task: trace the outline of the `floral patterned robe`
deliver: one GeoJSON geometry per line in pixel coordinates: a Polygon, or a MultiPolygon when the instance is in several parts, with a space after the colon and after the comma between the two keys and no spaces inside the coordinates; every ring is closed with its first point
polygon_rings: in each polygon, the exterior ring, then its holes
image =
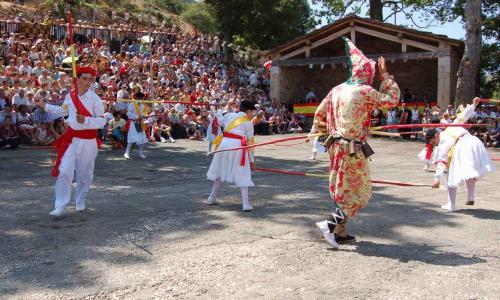
{"type": "MultiPolygon", "coordinates": [[[[392,78],[386,73],[381,75],[381,86],[379,92],[366,83],[372,83],[375,72],[375,63],[367,58],[351,43],[349,51],[350,57],[351,76],[348,81],[333,88],[321,103],[316,111],[314,122],[318,131],[340,136],[348,139],[362,142],[366,141],[369,132],[371,111],[375,108],[381,109],[395,106],[399,102],[400,91],[398,86],[392,78]]],[[[353,217],[359,210],[365,206],[371,197],[371,182],[367,158],[358,150],[354,156],[349,155],[349,143],[343,140],[337,140],[328,150],[330,158],[330,174],[329,189],[332,198],[348,217],[353,217]]]]}

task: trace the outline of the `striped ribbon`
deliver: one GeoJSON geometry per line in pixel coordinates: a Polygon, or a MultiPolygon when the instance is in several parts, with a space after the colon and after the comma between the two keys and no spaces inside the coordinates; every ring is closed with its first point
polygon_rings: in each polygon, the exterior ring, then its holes
{"type": "MultiPolygon", "coordinates": [[[[279,169],[265,168],[257,167],[256,170],[258,171],[275,173],[288,175],[301,176],[313,177],[322,178],[328,178],[331,177],[327,174],[321,174],[311,173],[292,171],[283,170],[279,169]]],[[[374,184],[380,184],[400,186],[411,187],[433,187],[428,184],[414,183],[402,182],[397,181],[377,180],[370,180],[374,184]]]]}
{"type": "Polygon", "coordinates": [[[374,127],[371,127],[371,130],[377,131],[381,130],[400,129],[422,128],[437,128],[458,127],[462,127],[466,128],[475,127],[484,127],[491,126],[488,124],[458,124],[452,123],[450,124],[408,124],[390,125],[374,127]]]}

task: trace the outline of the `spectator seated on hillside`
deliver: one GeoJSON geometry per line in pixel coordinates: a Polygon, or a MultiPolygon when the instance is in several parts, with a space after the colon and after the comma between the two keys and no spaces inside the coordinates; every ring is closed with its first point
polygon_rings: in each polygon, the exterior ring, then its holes
{"type": "Polygon", "coordinates": [[[0,125],[0,149],[17,149],[20,143],[20,139],[15,125],[11,116],[8,115],[4,117],[2,125],[0,125]]]}
{"type": "Polygon", "coordinates": [[[301,127],[299,122],[297,118],[294,117],[290,123],[289,122],[288,129],[288,133],[302,133],[303,131],[302,127],[301,127]]]}
{"type": "Polygon", "coordinates": [[[266,120],[265,116],[265,112],[261,109],[257,114],[252,120],[252,124],[254,125],[254,134],[257,135],[270,135],[270,128],[268,123],[266,120]]]}

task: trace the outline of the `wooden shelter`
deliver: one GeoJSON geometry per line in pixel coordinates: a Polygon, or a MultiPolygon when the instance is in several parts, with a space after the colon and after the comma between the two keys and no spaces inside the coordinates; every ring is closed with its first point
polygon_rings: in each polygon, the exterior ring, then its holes
{"type": "MultiPolygon", "coordinates": [[[[291,103],[304,98],[307,88],[312,90],[320,100],[325,96],[332,87],[343,82],[349,77],[344,44],[341,37],[345,36],[351,39],[367,56],[375,59],[379,56],[384,56],[388,63],[388,70],[394,76],[400,87],[402,92],[406,89],[420,101],[437,101],[441,108],[445,108],[449,103],[454,102],[457,74],[463,50],[463,42],[446,36],[420,31],[360,17],[352,14],[335,22],[266,52],[265,56],[272,60],[271,75],[271,98],[281,102],[291,103]]],[[[378,88],[378,80],[374,84],[378,88]]]]}

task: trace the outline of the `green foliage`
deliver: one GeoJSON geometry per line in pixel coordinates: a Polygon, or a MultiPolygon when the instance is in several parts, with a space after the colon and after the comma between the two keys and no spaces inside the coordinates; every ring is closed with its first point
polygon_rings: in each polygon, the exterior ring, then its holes
{"type": "Polygon", "coordinates": [[[181,15],[181,19],[186,22],[190,23],[198,30],[205,33],[211,33],[213,34],[217,32],[217,24],[216,13],[213,7],[203,2],[195,2],[190,4],[186,5],[181,15]]]}
{"type": "MultiPolygon", "coordinates": [[[[176,14],[181,14],[184,9],[187,2],[191,2],[193,1],[175,0],[152,0],[152,3],[156,6],[169,11],[176,14]]],[[[145,1],[149,1],[151,0],[147,0],[145,1]]]]}
{"type": "Polygon", "coordinates": [[[307,0],[277,0],[273,1],[265,0],[235,0],[231,1],[221,0],[206,0],[205,2],[209,4],[215,9],[219,25],[219,29],[223,34],[225,40],[231,41],[235,35],[245,42],[245,46],[251,46],[252,48],[267,49],[277,46],[305,33],[314,27],[315,23],[307,0]]]}
{"type": "MultiPolygon", "coordinates": [[[[500,38],[500,1],[496,0],[482,0],[482,25],[483,49],[481,54],[480,71],[480,90],[482,95],[486,97],[500,92],[500,46],[499,42],[500,38]]],[[[450,22],[464,19],[464,7],[467,0],[379,0],[385,7],[398,5],[398,12],[405,14],[406,18],[410,20],[419,27],[425,27],[437,21],[441,23],[450,22]],[[418,21],[414,20],[414,14],[418,11],[421,17],[418,21]]],[[[337,18],[344,16],[347,12],[359,10],[360,5],[366,5],[366,0],[352,0],[348,1],[338,0],[312,0],[313,3],[319,5],[319,9],[315,11],[316,16],[321,18],[325,17],[328,21],[333,21],[337,18]]],[[[386,20],[390,15],[384,17],[386,20]]]]}
{"type": "Polygon", "coordinates": [[[481,56],[480,67],[480,95],[483,97],[492,97],[498,99],[498,95],[500,94],[500,45],[497,40],[497,43],[483,44],[481,56]]]}
{"type": "MultiPolygon", "coordinates": [[[[496,93],[498,94],[500,90],[500,44],[499,40],[500,36],[500,2],[497,0],[482,0],[482,32],[483,43],[480,64],[480,83],[479,88],[481,96],[486,97],[491,97],[496,93]]],[[[441,22],[452,21],[458,19],[464,20],[464,12],[463,10],[466,0],[455,0],[451,1],[441,0],[435,0],[433,5],[424,10],[429,17],[434,17],[441,22]]]]}

